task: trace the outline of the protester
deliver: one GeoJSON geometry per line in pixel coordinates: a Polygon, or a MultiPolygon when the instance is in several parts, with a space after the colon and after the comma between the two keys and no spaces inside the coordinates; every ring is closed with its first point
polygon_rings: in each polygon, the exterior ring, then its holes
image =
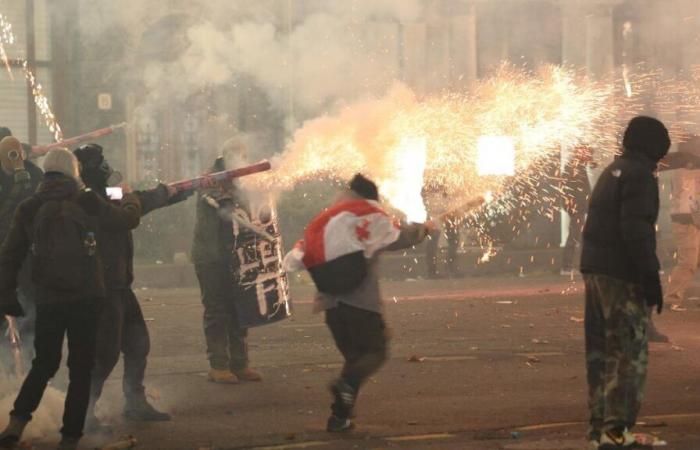
{"type": "Polygon", "coordinates": [[[304,238],[285,259],[286,270],[308,269],[318,289],[315,304],[315,311],[325,311],[326,323],[345,362],[340,376],[330,387],[334,400],[327,423],[327,432],[344,432],[353,428],[353,410],[361,385],[381,367],[387,358],[387,331],[384,319],[378,272],[378,256],[381,251],[407,248],[422,242],[431,230],[432,226],[417,224],[397,227],[378,203],[379,198],[377,186],[370,180],[359,174],[353,178],[348,189],[342,192],[338,201],[313,219],[304,232],[304,238]],[[354,234],[348,235],[348,230],[354,230],[354,234]]]}
{"type": "MultiPolygon", "coordinates": [[[[150,345],[149,333],[137,298],[132,289],[134,248],[131,230],[116,230],[100,229],[97,236],[100,256],[103,262],[105,271],[106,301],[100,317],[97,335],[97,348],[95,366],[92,376],[91,401],[85,428],[91,432],[108,431],[109,427],[102,424],[95,414],[95,405],[101,395],[104,384],[119,360],[120,353],[124,354],[123,390],[125,397],[124,417],[129,420],[144,421],[170,421],[170,415],[157,410],[147,401],[144,384],[145,373],[150,345]]],[[[111,168],[103,153],[103,148],[96,144],[87,144],[77,149],[74,153],[81,165],[81,177],[86,186],[105,200],[120,206],[124,200],[108,198],[107,189],[122,177],[111,168]]],[[[145,191],[136,191],[132,193],[139,199],[142,215],[185,199],[187,197],[169,191],[166,185],[160,184],[155,188],[145,191]]]]}
{"type": "MultiPolygon", "coordinates": [[[[679,311],[684,309],[681,305],[685,297],[685,293],[688,285],[694,276],[700,263],[700,170],[694,169],[679,168],[672,171],[672,177],[671,218],[673,235],[676,246],[677,263],[671,274],[666,294],[666,301],[670,303],[672,310],[679,311]]],[[[679,144],[677,151],[700,156],[700,136],[694,136],[679,144]]]]}
{"type": "MultiPolygon", "coordinates": [[[[208,379],[214,383],[234,384],[240,381],[262,381],[262,375],[249,367],[249,361],[247,341],[247,329],[239,325],[234,303],[242,294],[240,285],[235,277],[240,267],[240,262],[235,250],[234,224],[231,214],[238,209],[248,210],[248,203],[245,194],[236,182],[231,181],[199,193],[197,199],[196,219],[192,252],[192,257],[200,287],[204,313],[203,324],[210,367],[208,379]]],[[[238,138],[232,138],[224,144],[222,154],[215,162],[211,172],[216,172],[245,165],[247,157],[247,149],[244,142],[238,138]]]]}
{"type": "Polygon", "coordinates": [[[584,228],[581,266],[586,290],[585,327],[590,419],[589,441],[601,449],[618,449],[634,445],[635,439],[630,430],[635,424],[643,396],[646,377],[648,356],[647,329],[651,308],[661,312],[663,301],[656,247],[656,224],[659,208],[658,184],[655,172],[658,161],[666,155],[670,146],[669,132],[659,120],[641,116],[631,120],[624,134],[622,155],[603,171],[592,194],[586,224],[584,228]]]}
{"type": "Polygon", "coordinates": [[[562,252],[562,260],[561,275],[570,276],[574,268],[573,264],[575,251],[581,244],[581,235],[586,216],[591,189],[588,177],[588,168],[593,166],[593,150],[587,146],[579,146],[574,150],[573,154],[567,163],[562,174],[563,185],[565,194],[564,208],[569,216],[568,236],[562,252]]]}
{"type": "Polygon", "coordinates": [[[36,357],[15,401],[8,426],[0,435],[0,448],[14,448],[39,404],[48,383],[60,366],[64,335],[68,336],[68,353],[69,382],[63,419],[61,450],[75,449],[82,434],[89,400],[91,373],[95,356],[95,341],[98,315],[105,293],[103,269],[98,250],[97,234],[99,229],[124,230],[135,228],[139,224],[140,206],[136,196],[127,194],[119,207],[108,204],[93,192],[82,190],[78,161],[72,153],[65,149],[54,149],[47,154],[44,161],[45,176],[36,194],[20,204],[16,212],[8,235],[0,251],[0,313],[20,317],[23,312],[16,295],[17,279],[23,259],[30,253],[32,261],[32,277],[37,289],[37,311],[35,349],[36,357]]]}
{"type": "MultiPolygon", "coordinates": [[[[463,275],[457,266],[457,255],[460,242],[460,229],[457,221],[446,218],[436,220],[436,228],[431,232],[426,240],[425,247],[425,252],[427,277],[431,279],[436,279],[445,277],[438,269],[440,250],[440,241],[443,235],[445,236],[447,245],[446,270],[446,275],[456,278],[462,277],[463,275]]],[[[424,189],[424,195],[430,213],[432,217],[439,217],[446,212],[446,208],[449,200],[446,192],[442,191],[434,192],[426,192],[424,189]]]]}
{"type": "MultiPolygon", "coordinates": [[[[31,162],[26,160],[22,145],[19,140],[12,136],[10,130],[4,127],[0,127],[0,136],[4,136],[0,142],[0,163],[2,170],[0,170],[0,243],[7,236],[14,213],[20,203],[34,194],[43,176],[41,169],[31,162]]],[[[36,311],[34,286],[30,278],[30,269],[28,259],[23,265],[19,275],[17,296],[26,316],[17,320],[22,356],[22,364],[29,364],[33,357],[33,342],[36,311]]],[[[19,362],[8,353],[14,350],[2,345],[2,357],[3,365],[7,371],[16,373],[18,368],[10,369],[19,362]]]]}

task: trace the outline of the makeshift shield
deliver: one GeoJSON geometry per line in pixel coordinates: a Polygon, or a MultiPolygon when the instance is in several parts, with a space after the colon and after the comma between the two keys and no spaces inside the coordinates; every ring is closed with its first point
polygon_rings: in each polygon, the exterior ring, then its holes
{"type": "Polygon", "coordinates": [[[239,287],[233,301],[239,324],[245,328],[260,326],[283,320],[291,315],[291,303],[287,276],[282,267],[282,260],[284,253],[277,215],[272,200],[267,200],[250,204],[250,212],[243,209],[233,209],[233,230],[235,238],[234,259],[238,259],[238,266],[233,270],[234,284],[239,287]]]}

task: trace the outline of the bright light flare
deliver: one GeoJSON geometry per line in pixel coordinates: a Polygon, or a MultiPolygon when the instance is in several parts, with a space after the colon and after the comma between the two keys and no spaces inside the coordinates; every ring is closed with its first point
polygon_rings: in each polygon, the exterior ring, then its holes
{"type": "Polygon", "coordinates": [[[14,79],[11,67],[7,53],[6,54],[5,44],[11,45],[15,43],[15,36],[12,30],[12,26],[10,22],[6,20],[5,16],[2,14],[0,14],[0,58],[5,66],[9,76],[13,81],[14,79]]]}
{"type": "Polygon", "coordinates": [[[512,138],[507,136],[482,136],[478,138],[477,149],[477,172],[479,176],[493,175],[494,176],[513,176],[515,173],[515,146],[512,138]]]}
{"type": "Polygon", "coordinates": [[[424,223],[427,219],[427,212],[422,195],[422,190],[424,183],[424,176],[427,158],[427,138],[411,138],[405,137],[401,141],[397,149],[394,153],[391,174],[387,179],[381,182],[380,191],[392,206],[405,214],[408,223],[424,223]]]}

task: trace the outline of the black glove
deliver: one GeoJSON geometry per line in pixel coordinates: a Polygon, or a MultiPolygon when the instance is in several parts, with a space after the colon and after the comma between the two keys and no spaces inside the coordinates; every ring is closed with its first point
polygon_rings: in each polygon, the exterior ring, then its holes
{"type": "Polygon", "coordinates": [[[15,317],[20,317],[25,315],[24,311],[19,302],[17,298],[16,293],[13,292],[12,294],[3,295],[0,299],[0,314],[15,317]]]}
{"type": "Polygon", "coordinates": [[[663,306],[663,296],[659,272],[653,272],[647,274],[642,277],[642,293],[646,301],[646,304],[651,307],[656,306],[657,313],[661,313],[663,306]]]}
{"type": "MultiPolygon", "coordinates": [[[[168,198],[167,203],[168,205],[172,205],[186,200],[188,198],[194,194],[194,190],[182,190],[184,191],[179,191],[171,197],[168,198]]],[[[158,189],[164,189],[167,196],[167,187],[163,184],[159,184],[158,189]]]]}

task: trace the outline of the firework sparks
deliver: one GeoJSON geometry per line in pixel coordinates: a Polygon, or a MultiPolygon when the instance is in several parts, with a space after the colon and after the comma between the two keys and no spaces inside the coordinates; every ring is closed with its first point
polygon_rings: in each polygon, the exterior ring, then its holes
{"type": "Polygon", "coordinates": [[[5,45],[11,45],[15,43],[15,36],[12,30],[12,26],[10,22],[6,20],[5,16],[2,14],[0,14],[0,58],[5,66],[9,75],[12,80],[14,80],[10,63],[6,52],[5,45]]]}
{"type": "Polygon", "coordinates": [[[427,219],[427,211],[422,196],[426,159],[427,143],[424,138],[406,138],[401,141],[398,149],[394,154],[395,159],[392,171],[393,175],[380,185],[380,190],[393,207],[404,213],[409,223],[424,223],[427,219]]]}
{"type": "Polygon", "coordinates": [[[32,70],[29,66],[26,60],[22,62],[22,66],[26,79],[30,86],[35,103],[47,126],[53,135],[56,141],[63,141],[63,134],[60,126],[51,108],[49,100],[44,93],[42,85],[37,80],[32,70]]]}
{"type": "Polygon", "coordinates": [[[512,139],[506,136],[483,136],[478,139],[477,150],[478,154],[477,161],[477,173],[481,176],[489,175],[500,176],[513,176],[515,173],[515,150],[512,139]]]}

